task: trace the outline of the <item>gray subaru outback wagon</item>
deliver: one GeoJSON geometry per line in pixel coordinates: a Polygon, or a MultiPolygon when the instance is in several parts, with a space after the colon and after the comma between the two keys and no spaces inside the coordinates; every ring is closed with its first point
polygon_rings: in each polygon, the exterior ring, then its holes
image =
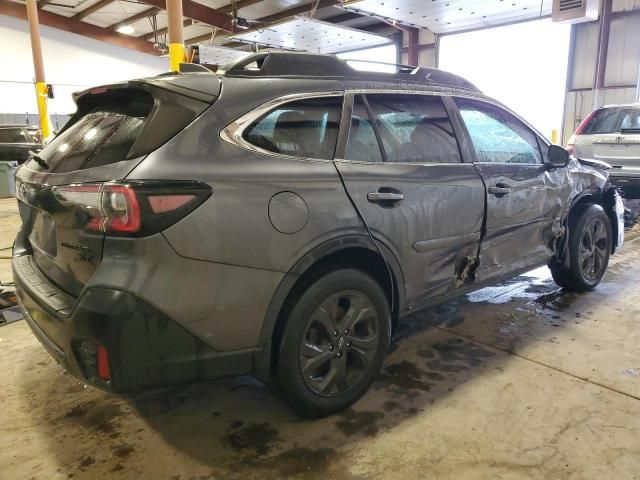
{"type": "Polygon", "coordinates": [[[12,264],[18,295],[27,321],[42,344],[69,372],[96,386],[116,392],[227,375],[252,373],[265,381],[274,371],[289,402],[305,416],[323,416],[344,408],[362,396],[379,372],[395,325],[406,314],[499,281],[541,265],[549,265],[557,284],[569,289],[590,290],[601,281],[611,253],[622,244],[621,202],[607,179],[606,164],[581,162],[549,143],[523,120],[460,77],[433,69],[398,67],[396,73],[365,73],[332,56],[292,53],[257,53],[218,72],[171,74],[89,89],[76,95],[77,112],[50,144],[17,171],[17,197],[23,225],[16,239],[12,264]]]}

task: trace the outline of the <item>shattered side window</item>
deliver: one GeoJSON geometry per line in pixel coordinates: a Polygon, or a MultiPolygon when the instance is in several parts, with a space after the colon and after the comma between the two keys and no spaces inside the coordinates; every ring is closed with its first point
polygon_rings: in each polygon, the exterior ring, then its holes
{"type": "Polygon", "coordinates": [[[466,99],[456,99],[461,114],[475,148],[479,163],[486,163],[542,164],[543,163],[536,135],[512,115],[500,108],[493,105],[466,99]]]}

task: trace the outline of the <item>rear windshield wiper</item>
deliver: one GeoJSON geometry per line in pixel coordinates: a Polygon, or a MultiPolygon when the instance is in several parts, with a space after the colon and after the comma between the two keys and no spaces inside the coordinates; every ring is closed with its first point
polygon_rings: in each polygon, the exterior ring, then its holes
{"type": "Polygon", "coordinates": [[[48,170],[49,166],[47,162],[40,156],[36,153],[31,151],[29,151],[29,159],[34,161],[41,167],[48,170]]]}
{"type": "Polygon", "coordinates": [[[640,128],[623,128],[625,129],[621,129],[621,134],[640,134],[640,128]]]}

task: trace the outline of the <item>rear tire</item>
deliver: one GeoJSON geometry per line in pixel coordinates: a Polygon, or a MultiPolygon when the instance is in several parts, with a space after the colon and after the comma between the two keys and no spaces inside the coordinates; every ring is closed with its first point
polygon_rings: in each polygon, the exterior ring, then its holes
{"type": "Polygon", "coordinates": [[[610,221],[603,208],[596,204],[578,206],[579,210],[572,213],[569,223],[570,238],[569,243],[569,267],[562,265],[554,265],[550,266],[551,271],[554,281],[559,285],[569,290],[582,292],[594,289],[600,282],[607,268],[612,246],[612,230],[610,221]]]}
{"type": "Polygon", "coordinates": [[[287,400],[298,413],[305,417],[316,418],[326,416],[344,409],[359,399],[367,390],[379,372],[389,345],[391,322],[390,310],[387,298],[379,284],[369,274],[353,269],[341,268],[327,273],[312,280],[300,290],[299,298],[289,308],[280,342],[277,365],[279,383],[287,400]]]}

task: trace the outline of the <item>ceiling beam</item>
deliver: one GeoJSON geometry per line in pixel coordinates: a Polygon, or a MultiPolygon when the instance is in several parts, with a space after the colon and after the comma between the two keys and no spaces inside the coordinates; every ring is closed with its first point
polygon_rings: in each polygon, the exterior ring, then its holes
{"type": "MultiPolygon", "coordinates": [[[[294,16],[310,12],[315,2],[313,2],[286,10],[281,12],[256,19],[254,21],[265,24],[278,22],[294,16]]],[[[317,7],[319,9],[337,5],[337,4],[341,3],[341,0],[319,0],[317,7]]],[[[212,35],[202,35],[185,40],[185,44],[190,45],[205,41],[212,35]]],[[[237,32],[235,33],[246,33],[262,29],[264,25],[259,26],[237,32]]]]}
{"type": "MultiPolygon", "coordinates": [[[[238,0],[236,4],[237,11],[264,1],[265,0],[238,0]]],[[[155,32],[153,31],[140,36],[142,38],[148,40],[155,38],[155,36],[162,36],[168,32],[168,28],[161,28],[155,32]]],[[[215,10],[222,13],[230,14],[233,9],[231,4],[228,5],[215,10]]],[[[188,23],[185,21],[184,27],[190,26],[195,24],[195,22],[188,23]]]]}
{"type": "Polygon", "coordinates": [[[101,0],[96,3],[85,9],[72,16],[71,18],[77,20],[81,20],[85,18],[99,10],[113,3],[116,0],[101,0]]]}
{"type": "MultiPolygon", "coordinates": [[[[212,35],[211,31],[210,33],[205,34],[185,40],[185,43],[187,46],[196,44],[208,41],[211,39],[212,35]]],[[[238,42],[233,42],[236,43],[240,43],[238,42]]]]}
{"type": "MultiPolygon", "coordinates": [[[[232,17],[228,14],[195,2],[191,0],[182,0],[183,14],[184,16],[211,26],[219,28],[228,32],[232,32],[232,17]]],[[[166,9],[166,4],[165,0],[143,0],[143,2],[161,9],[166,9]]]]}
{"type": "Polygon", "coordinates": [[[134,23],[139,20],[150,17],[160,11],[157,7],[153,7],[143,11],[139,13],[126,18],[122,20],[107,27],[111,30],[116,30],[124,26],[134,23]]]}
{"type": "MultiPolygon", "coordinates": [[[[100,27],[40,9],[38,10],[40,24],[46,26],[73,33],[122,47],[138,51],[152,55],[158,55],[158,51],[154,49],[151,43],[141,39],[117,33],[106,28],[100,27]]],[[[8,0],[0,0],[0,14],[6,15],[25,20],[27,19],[25,6],[8,0]]]]}
{"type": "MultiPolygon", "coordinates": [[[[162,36],[168,33],[168,27],[164,27],[159,29],[140,36],[137,38],[141,38],[145,40],[149,40],[153,39],[157,36],[162,36]]],[[[183,21],[183,27],[189,27],[198,23],[192,19],[187,19],[183,21]]]]}
{"type": "MultiPolygon", "coordinates": [[[[265,0],[238,0],[236,3],[236,8],[238,11],[244,8],[254,5],[265,0]]],[[[224,13],[232,13],[233,9],[232,3],[218,9],[217,10],[224,13]]]]}
{"type": "MultiPolygon", "coordinates": [[[[132,24],[139,20],[150,17],[162,10],[156,7],[152,7],[137,14],[133,15],[107,27],[112,30],[116,30],[124,26],[132,24]]],[[[156,34],[159,36],[166,34],[168,30],[167,28],[162,28],[157,31],[157,33],[151,32],[138,36],[147,40],[154,38],[156,34]]],[[[263,0],[241,0],[237,2],[237,10],[262,2],[263,0]]],[[[215,10],[224,13],[232,13],[232,5],[230,4],[226,6],[215,10]]],[[[192,18],[185,21],[184,27],[190,26],[194,24],[192,18]]],[[[41,0],[49,2],[53,0],[41,0]]]]}

